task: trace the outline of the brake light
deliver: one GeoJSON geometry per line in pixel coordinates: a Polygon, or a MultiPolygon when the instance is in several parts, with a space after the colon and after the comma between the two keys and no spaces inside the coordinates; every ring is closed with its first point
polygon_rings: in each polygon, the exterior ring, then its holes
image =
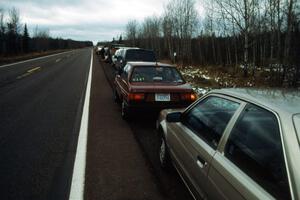
{"type": "Polygon", "coordinates": [[[195,93],[191,93],[190,95],[191,101],[195,101],[197,99],[197,95],[195,93]]]}
{"type": "Polygon", "coordinates": [[[197,95],[194,93],[185,93],[181,94],[181,99],[185,101],[195,101],[197,99],[197,95]]]}
{"type": "Polygon", "coordinates": [[[144,100],[145,96],[144,93],[129,93],[128,98],[129,101],[139,101],[144,100]]]}

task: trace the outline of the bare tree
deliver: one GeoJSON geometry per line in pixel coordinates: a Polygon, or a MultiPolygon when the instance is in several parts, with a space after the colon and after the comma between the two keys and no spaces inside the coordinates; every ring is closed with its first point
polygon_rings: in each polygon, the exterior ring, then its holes
{"type": "Polygon", "coordinates": [[[0,33],[4,34],[5,33],[5,29],[4,14],[4,10],[0,8],[0,33]]]}
{"type": "Polygon", "coordinates": [[[198,19],[198,15],[197,11],[195,7],[195,0],[175,0],[169,2],[165,8],[164,15],[167,18],[165,22],[168,22],[168,25],[172,27],[168,29],[171,30],[172,35],[176,40],[176,49],[181,59],[189,61],[191,60],[191,39],[196,30],[198,19]]]}
{"type": "MultiPolygon", "coordinates": [[[[177,54],[178,58],[189,63],[204,64],[202,65],[244,66],[243,70],[244,76],[247,76],[249,69],[252,69],[252,75],[258,75],[254,73],[262,67],[274,69],[268,80],[278,86],[285,75],[287,70],[292,73],[294,78],[284,78],[295,82],[299,82],[300,62],[299,54],[300,50],[300,0],[207,0],[205,10],[206,16],[201,18],[201,26],[197,25],[198,18],[194,0],[175,0],[170,2],[164,7],[164,12],[160,19],[153,17],[149,17],[145,19],[141,26],[137,28],[137,23],[128,23],[127,30],[128,39],[135,40],[138,38],[138,44],[144,47],[151,48],[158,51],[161,56],[166,56],[163,58],[172,58],[175,51],[177,54]]],[[[240,72],[239,68],[235,66],[235,72],[240,72]]]]}
{"type": "Polygon", "coordinates": [[[173,52],[176,51],[174,47],[173,38],[174,32],[174,28],[172,23],[172,19],[170,15],[170,12],[165,12],[161,19],[162,23],[162,29],[164,40],[164,48],[167,49],[167,54],[169,58],[172,58],[173,56],[173,52]]]}
{"type": "Polygon", "coordinates": [[[285,44],[284,53],[285,63],[287,63],[290,56],[291,38],[292,29],[293,21],[295,16],[294,15],[294,0],[287,0],[287,5],[286,22],[286,31],[285,44]]]}
{"type": "Polygon", "coordinates": [[[20,21],[20,15],[19,11],[15,8],[13,8],[9,10],[9,14],[8,25],[9,23],[11,27],[13,32],[16,34],[19,34],[21,30],[20,31],[21,26],[20,21]]]}
{"type": "Polygon", "coordinates": [[[129,45],[135,46],[136,44],[137,35],[138,31],[138,22],[136,20],[132,20],[128,22],[126,26],[126,37],[128,41],[131,41],[131,44],[129,45]]]}
{"type": "Polygon", "coordinates": [[[19,48],[21,43],[21,38],[19,37],[20,29],[20,20],[19,11],[15,8],[11,8],[13,9],[9,10],[9,16],[7,24],[7,33],[8,31],[7,38],[8,46],[10,47],[9,50],[9,54],[18,53],[22,50],[19,48]]]}
{"type": "Polygon", "coordinates": [[[47,28],[40,28],[37,26],[35,26],[35,28],[33,32],[33,37],[36,38],[50,38],[50,30],[47,28]]]}
{"type": "Polygon", "coordinates": [[[142,24],[142,28],[141,32],[146,44],[145,47],[151,49],[155,50],[157,55],[159,55],[161,51],[160,48],[160,43],[159,45],[160,40],[159,40],[161,35],[160,32],[160,20],[158,17],[154,16],[150,17],[147,17],[142,24]]]}
{"type": "Polygon", "coordinates": [[[250,33],[253,29],[253,25],[255,24],[255,9],[258,3],[258,0],[241,0],[243,1],[237,0],[215,0],[218,6],[219,6],[218,10],[225,13],[225,16],[229,19],[227,20],[233,21],[239,29],[240,33],[243,35],[244,39],[244,76],[248,76],[249,54],[249,50],[250,40],[249,42],[250,37],[250,33]]]}

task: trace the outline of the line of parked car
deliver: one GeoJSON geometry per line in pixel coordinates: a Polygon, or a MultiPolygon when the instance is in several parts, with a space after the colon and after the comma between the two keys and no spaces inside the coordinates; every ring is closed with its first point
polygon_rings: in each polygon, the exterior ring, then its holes
{"type": "Polygon", "coordinates": [[[167,170],[172,166],[174,166],[194,198],[199,199],[300,199],[300,131],[300,91],[261,89],[226,89],[214,90],[196,100],[197,96],[193,91],[190,85],[186,83],[179,71],[174,66],[157,62],[153,51],[144,49],[123,47],[118,49],[111,57],[112,66],[116,69],[114,92],[115,100],[121,103],[122,108],[121,114],[124,119],[129,118],[131,114],[148,110],[162,110],[157,121],[157,127],[161,140],[159,152],[159,159],[162,167],[167,170]]]}

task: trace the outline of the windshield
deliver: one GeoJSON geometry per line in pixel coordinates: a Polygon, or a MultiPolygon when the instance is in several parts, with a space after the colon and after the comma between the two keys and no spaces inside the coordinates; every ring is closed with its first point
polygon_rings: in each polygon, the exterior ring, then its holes
{"type": "Polygon", "coordinates": [[[179,73],[176,68],[170,67],[156,67],[152,66],[154,67],[135,67],[131,77],[131,82],[144,82],[148,83],[155,82],[169,82],[180,83],[184,83],[184,81],[179,73]]]}
{"type": "Polygon", "coordinates": [[[299,113],[295,115],[294,114],[293,121],[295,128],[296,133],[298,138],[298,142],[300,143],[300,113],[299,113]]]}
{"type": "Polygon", "coordinates": [[[154,62],[156,61],[154,52],[153,51],[149,51],[136,49],[131,49],[133,50],[127,50],[126,55],[126,60],[129,61],[139,61],[154,62]]]}

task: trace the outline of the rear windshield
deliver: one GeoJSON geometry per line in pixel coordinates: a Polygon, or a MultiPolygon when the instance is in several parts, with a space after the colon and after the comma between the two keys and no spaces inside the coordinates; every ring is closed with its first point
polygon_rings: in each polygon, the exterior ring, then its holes
{"type": "Polygon", "coordinates": [[[148,83],[155,82],[167,82],[180,83],[184,83],[184,81],[182,77],[176,68],[170,67],[156,67],[152,66],[146,67],[142,66],[144,67],[135,67],[132,73],[131,78],[131,82],[144,82],[148,83]]]}
{"type": "Polygon", "coordinates": [[[293,120],[294,124],[298,139],[299,145],[300,143],[300,113],[299,113],[295,115],[294,114],[293,120]]]}
{"type": "Polygon", "coordinates": [[[127,50],[126,55],[126,60],[129,61],[139,61],[154,62],[156,61],[154,52],[153,51],[141,50],[137,49],[133,49],[131,50],[127,50]]]}

